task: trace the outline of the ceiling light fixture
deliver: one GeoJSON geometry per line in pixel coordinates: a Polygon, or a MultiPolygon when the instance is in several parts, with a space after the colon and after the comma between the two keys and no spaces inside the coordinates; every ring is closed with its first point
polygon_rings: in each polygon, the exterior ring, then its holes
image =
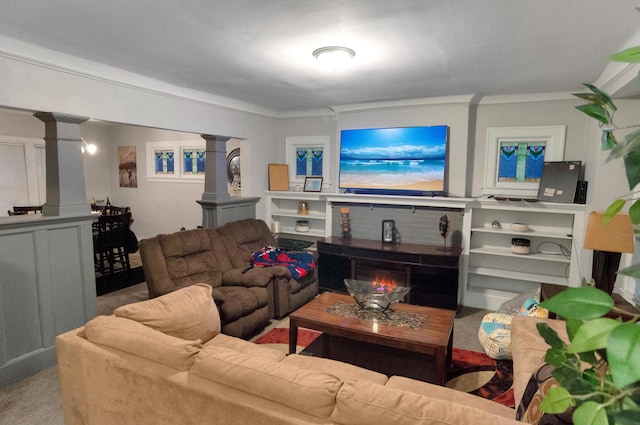
{"type": "Polygon", "coordinates": [[[82,144],[81,146],[82,154],[86,151],[91,155],[95,154],[97,150],[97,146],[94,144],[88,144],[85,139],[81,137],[82,144]]]}
{"type": "Polygon", "coordinates": [[[333,71],[335,71],[345,65],[355,57],[355,51],[349,48],[340,46],[326,46],[314,50],[312,54],[316,59],[319,62],[333,71]]]}

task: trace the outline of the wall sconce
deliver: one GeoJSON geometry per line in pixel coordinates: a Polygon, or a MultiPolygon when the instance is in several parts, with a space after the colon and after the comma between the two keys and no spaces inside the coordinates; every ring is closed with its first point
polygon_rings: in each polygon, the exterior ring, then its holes
{"type": "Polygon", "coordinates": [[[621,253],[634,253],[634,235],[633,226],[629,215],[620,213],[614,215],[606,226],[603,222],[604,213],[591,212],[585,237],[584,248],[594,250],[593,256],[592,273],[597,288],[611,294],[613,290],[620,261],[621,253]]]}
{"type": "Polygon", "coordinates": [[[97,150],[97,146],[95,144],[91,144],[87,143],[85,139],[81,137],[82,144],[81,147],[82,153],[87,152],[91,155],[95,154],[97,150]]]}

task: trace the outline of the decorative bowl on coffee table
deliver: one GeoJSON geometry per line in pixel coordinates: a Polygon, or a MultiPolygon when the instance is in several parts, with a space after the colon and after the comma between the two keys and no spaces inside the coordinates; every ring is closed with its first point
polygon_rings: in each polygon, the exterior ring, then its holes
{"type": "Polygon", "coordinates": [[[392,305],[402,300],[411,289],[408,287],[387,285],[380,283],[369,281],[353,279],[344,279],[345,286],[349,294],[354,298],[356,302],[361,308],[377,310],[384,313],[389,310],[392,305]]]}

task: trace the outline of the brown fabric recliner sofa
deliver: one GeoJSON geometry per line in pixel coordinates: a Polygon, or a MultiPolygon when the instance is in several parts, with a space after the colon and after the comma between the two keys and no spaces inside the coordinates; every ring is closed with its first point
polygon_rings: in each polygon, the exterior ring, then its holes
{"type": "MultiPolygon", "coordinates": [[[[252,254],[265,246],[277,246],[277,243],[265,222],[261,220],[248,219],[228,223],[215,230],[222,236],[232,266],[237,269],[243,269],[249,265],[252,254]]],[[[282,267],[274,267],[279,270],[278,275],[285,274],[285,278],[274,279],[274,315],[278,318],[283,317],[306,303],[317,295],[318,291],[317,274],[316,270],[297,281],[291,277],[291,273],[282,267]]]]}
{"type": "Polygon", "coordinates": [[[289,270],[283,267],[258,267],[244,271],[250,264],[250,254],[266,245],[276,245],[267,225],[262,220],[246,219],[213,229],[196,229],[161,235],[140,241],[139,247],[150,298],[154,298],[197,283],[205,283],[213,287],[213,295],[222,319],[222,332],[229,335],[246,338],[262,328],[271,318],[283,316],[311,299],[317,294],[318,286],[315,272],[299,282],[293,279],[289,270]]]}

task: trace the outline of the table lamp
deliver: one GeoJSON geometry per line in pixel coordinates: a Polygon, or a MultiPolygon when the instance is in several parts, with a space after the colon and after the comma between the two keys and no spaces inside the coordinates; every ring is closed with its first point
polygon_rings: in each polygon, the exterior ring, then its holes
{"type": "Polygon", "coordinates": [[[616,276],[620,261],[621,253],[634,253],[634,236],[633,227],[629,214],[616,213],[606,225],[603,223],[604,213],[591,212],[585,237],[584,248],[594,250],[593,256],[592,273],[596,287],[610,294],[613,292],[616,276]]]}

